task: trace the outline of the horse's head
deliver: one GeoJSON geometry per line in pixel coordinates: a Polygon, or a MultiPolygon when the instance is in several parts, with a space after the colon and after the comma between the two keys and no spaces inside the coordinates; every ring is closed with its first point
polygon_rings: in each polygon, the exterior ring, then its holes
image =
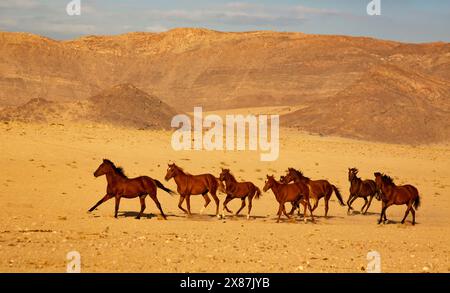
{"type": "Polygon", "coordinates": [[[219,180],[222,181],[226,180],[226,178],[230,172],[230,170],[228,169],[223,169],[223,167],[219,177],[219,180]]]}
{"type": "Polygon", "coordinates": [[[276,182],[273,175],[272,176],[266,175],[267,179],[263,188],[263,191],[266,192],[273,187],[276,182]]]}
{"type": "Polygon", "coordinates": [[[352,181],[356,176],[359,171],[357,170],[359,169],[353,168],[349,168],[348,171],[348,177],[349,181],[352,181]]]}
{"type": "Polygon", "coordinates": [[[380,172],[376,172],[374,173],[376,186],[378,191],[380,191],[383,184],[382,174],[380,172]]]}
{"type": "Polygon", "coordinates": [[[113,164],[112,162],[106,159],[103,159],[103,161],[99,166],[94,173],[94,176],[97,177],[104,175],[111,171],[113,168],[112,169],[113,164]]]}
{"type": "Polygon", "coordinates": [[[175,164],[175,163],[171,164],[168,164],[168,168],[165,176],[165,180],[167,181],[174,177],[178,169],[178,168],[175,164]]]}
{"type": "Polygon", "coordinates": [[[287,174],[284,176],[280,177],[280,182],[284,184],[287,184],[293,181],[298,177],[295,171],[295,169],[291,168],[290,167],[287,171],[287,174]]]}

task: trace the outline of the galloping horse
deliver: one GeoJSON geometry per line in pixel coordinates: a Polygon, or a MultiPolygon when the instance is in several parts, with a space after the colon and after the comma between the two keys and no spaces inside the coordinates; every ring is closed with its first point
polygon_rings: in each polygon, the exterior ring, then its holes
{"type": "Polygon", "coordinates": [[[309,188],[309,197],[313,199],[315,203],[312,209],[313,212],[317,207],[320,199],[324,196],[325,204],[325,217],[327,217],[329,207],[328,202],[333,192],[333,190],[341,205],[341,206],[345,206],[340,193],[337,187],[326,180],[312,180],[308,177],[304,176],[302,172],[294,169],[295,168],[288,168],[287,175],[283,177],[282,183],[288,183],[292,181],[305,183],[309,188]]]}
{"type": "Polygon", "coordinates": [[[252,208],[252,203],[253,197],[259,199],[261,192],[259,188],[255,186],[252,182],[238,182],[232,174],[231,174],[229,169],[223,169],[218,179],[225,182],[225,191],[227,195],[225,200],[223,204],[223,208],[222,215],[224,218],[224,210],[230,213],[233,212],[227,208],[227,203],[236,198],[240,198],[242,202],[240,209],[236,213],[237,216],[245,206],[245,200],[248,196],[248,210],[247,219],[251,218],[250,217],[250,213],[252,208]]]}
{"type": "Polygon", "coordinates": [[[102,163],[94,173],[95,178],[106,174],[107,184],[107,194],[88,211],[91,212],[104,202],[114,197],[115,199],[115,212],[114,217],[117,218],[118,211],[121,198],[134,198],[139,197],[141,206],[141,209],[136,218],[140,219],[146,207],[145,202],[145,198],[148,194],[153,200],[160,211],[163,218],[167,219],[157,198],[157,187],[171,194],[174,194],[174,192],[162,185],[160,181],[151,178],[147,176],[143,176],[129,179],[124,173],[123,169],[120,167],[116,167],[110,160],[104,159],[102,163]]]}
{"type": "Polygon", "coordinates": [[[348,208],[347,214],[352,210],[351,204],[359,197],[363,198],[365,200],[365,204],[362,206],[361,211],[364,214],[366,214],[375,195],[377,200],[381,200],[374,180],[366,179],[368,180],[362,180],[361,178],[357,177],[358,169],[354,168],[348,168],[348,179],[350,183],[350,194],[347,202],[348,208]],[[371,197],[368,202],[367,197],[371,197]],[[365,206],[366,208],[364,212],[365,206]]]}
{"type": "MultiPolygon", "coordinates": [[[[297,206],[301,200],[308,206],[311,216],[311,220],[314,222],[313,210],[312,209],[309,200],[309,189],[307,185],[301,182],[298,182],[290,184],[284,184],[276,181],[273,176],[267,175],[267,180],[263,189],[264,193],[271,189],[275,196],[275,197],[279,204],[277,224],[280,220],[282,212],[290,220],[290,216],[286,213],[285,206],[285,202],[291,202],[292,206],[297,206]]],[[[307,222],[306,215],[306,207],[305,205],[304,214],[304,221],[307,222]]]]}
{"type": "Polygon", "coordinates": [[[401,223],[404,224],[405,220],[411,210],[413,219],[412,224],[415,225],[415,211],[420,205],[420,197],[417,188],[411,185],[406,185],[398,186],[394,183],[392,178],[384,174],[378,172],[374,173],[374,174],[377,187],[381,192],[382,208],[378,225],[382,222],[384,216],[384,222],[388,221],[387,220],[386,215],[386,211],[389,206],[394,205],[407,205],[407,209],[401,223]]]}
{"type": "Polygon", "coordinates": [[[175,182],[177,185],[177,190],[180,196],[178,207],[184,212],[191,216],[190,205],[190,196],[202,194],[205,201],[205,205],[200,212],[201,214],[211,201],[207,194],[209,192],[212,196],[216,204],[216,216],[220,218],[219,211],[219,199],[216,194],[220,183],[218,179],[211,174],[192,175],[184,172],[182,168],[179,167],[173,163],[174,164],[168,164],[168,167],[165,179],[167,181],[174,177],[175,182]],[[182,206],[183,200],[186,199],[187,209],[186,211],[182,206]]]}

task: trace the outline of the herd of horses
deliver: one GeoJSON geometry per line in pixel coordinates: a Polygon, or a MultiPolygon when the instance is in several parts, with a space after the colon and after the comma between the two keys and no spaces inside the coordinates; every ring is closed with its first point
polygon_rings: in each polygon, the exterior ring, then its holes
{"type": "MultiPolygon", "coordinates": [[[[173,178],[177,186],[177,191],[180,196],[178,206],[184,213],[191,215],[190,202],[191,195],[202,195],[205,202],[201,212],[208,206],[211,200],[207,193],[211,195],[216,205],[215,215],[220,218],[225,212],[232,213],[227,205],[232,199],[241,199],[241,206],[236,213],[237,216],[245,207],[247,198],[248,204],[247,220],[250,216],[253,198],[258,199],[261,195],[261,190],[251,182],[238,182],[229,169],[222,169],[219,177],[209,174],[191,175],[173,163],[169,165],[164,180],[168,181],[173,178]],[[222,215],[219,214],[219,202],[218,191],[227,195],[223,203],[222,215]],[[186,201],[186,209],[181,205],[186,201]]],[[[313,180],[307,177],[300,171],[293,168],[289,168],[286,175],[277,180],[272,176],[267,175],[263,191],[272,191],[278,204],[277,223],[283,214],[290,219],[296,209],[301,215],[300,204],[303,208],[303,219],[307,223],[307,210],[313,223],[314,221],[313,211],[318,207],[320,198],[324,198],[325,206],[325,217],[328,217],[329,201],[333,192],[342,206],[346,206],[338,188],[326,180],[313,180]],[[286,212],[285,203],[290,203],[292,207],[289,213],[286,212]]],[[[378,224],[387,221],[386,214],[387,208],[392,205],[408,205],[401,223],[403,224],[411,211],[412,217],[412,224],[415,225],[415,210],[420,206],[420,199],[418,189],[411,185],[396,185],[390,176],[378,172],[374,173],[375,180],[368,179],[364,180],[357,176],[358,172],[357,168],[348,168],[348,179],[350,183],[350,193],[347,203],[349,213],[353,210],[352,203],[358,198],[363,198],[365,202],[361,210],[362,214],[366,214],[374,197],[382,202],[382,206],[378,224]]],[[[157,198],[157,187],[172,195],[176,193],[155,179],[145,176],[133,178],[128,178],[121,167],[117,167],[109,160],[105,159],[94,173],[95,178],[105,174],[107,181],[107,188],[106,195],[95,204],[89,211],[90,212],[109,199],[115,198],[115,217],[117,217],[121,198],[134,198],[139,197],[141,208],[136,218],[140,219],[146,207],[145,200],[148,194],[155,203],[163,218],[167,219],[157,198]]]]}

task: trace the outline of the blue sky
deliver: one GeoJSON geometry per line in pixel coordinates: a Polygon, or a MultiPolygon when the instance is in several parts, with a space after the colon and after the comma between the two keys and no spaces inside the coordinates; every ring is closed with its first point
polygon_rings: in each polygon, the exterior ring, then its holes
{"type": "Polygon", "coordinates": [[[381,16],[367,16],[366,7],[370,0],[282,0],[273,1],[265,0],[256,1],[250,0],[236,1],[214,0],[176,0],[154,1],[132,0],[127,1],[109,0],[81,0],[81,16],[67,16],[66,6],[71,0],[0,0],[0,31],[19,31],[35,33],[57,39],[69,39],[84,35],[101,34],[116,34],[137,31],[159,32],[178,27],[200,27],[224,31],[245,31],[260,30],[295,31],[308,33],[365,36],[408,42],[422,42],[441,41],[450,42],[450,0],[381,0],[381,16]]]}

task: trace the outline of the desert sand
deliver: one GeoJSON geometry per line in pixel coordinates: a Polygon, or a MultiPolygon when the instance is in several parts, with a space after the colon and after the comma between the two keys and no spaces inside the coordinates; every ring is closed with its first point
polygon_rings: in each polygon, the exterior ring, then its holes
{"type": "MultiPolygon", "coordinates": [[[[74,250],[81,253],[81,272],[364,272],[368,263],[366,256],[369,251],[376,250],[381,254],[381,268],[383,272],[450,272],[450,146],[446,144],[416,147],[412,146],[366,142],[335,137],[314,136],[288,129],[281,129],[280,156],[276,162],[260,162],[258,152],[225,152],[173,151],[170,144],[171,131],[133,130],[108,126],[83,124],[25,124],[9,122],[0,125],[0,199],[2,210],[0,217],[0,272],[66,272],[66,253],[74,250]],[[255,200],[251,220],[246,219],[246,209],[239,218],[231,215],[219,220],[213,216],[215,207],[213,201],[202,216],[198,214],[204,200],[198,195],[191,199],[194,215],[189,218],[177,208],[178,198],[158,189],[158,197],[168,217],[167,221],[162,220],[153,202],[148,197],[145,215],[140,221],[134,218],[139,209],[139,199],[122,200],[118,219],[113,218],[114,202],[109,201],[90,214],[86,211],[105,194],[106,177],[94,178],[93,173],[103,158],[108,158],[124,168],[129,177],[149,175],[176,191],[175,183],[163,181],[168,161],[175,162],[192,174],[210,172],[218,176],[222,167],[230,168],[237,178],[252,181],[262,189],[266,174],[283,175],[288,167],[301,168],[306,175],[315,179],[326,178],[340,188],[346,202],[348,195],[347,167],[358,167],[362,178],[372,178],[375,171],[381,171],[393,176],[397,184],[410,183],[419,189],[423,202],[417,213],[417,225],[412,226],[410,217],[405,225],[399,224],[406,206],[390,207],[387,213],[390,223],[377,226],[381,203],[374,200],[367,216],[357,212],[364,202],[359,198],[353,205],[357,211],[347,216],[347,208],[339,205],[333,194],[328,219],[324,218],[324,209],[322,200],[315,212],[316,223],[283,219],[282,223],[276,223],[277,204],[271,191],[263,194],[261,200],[255,200]]],[[[236,199],[228,205],[234,212],[241,204],[236,199]]]]}

